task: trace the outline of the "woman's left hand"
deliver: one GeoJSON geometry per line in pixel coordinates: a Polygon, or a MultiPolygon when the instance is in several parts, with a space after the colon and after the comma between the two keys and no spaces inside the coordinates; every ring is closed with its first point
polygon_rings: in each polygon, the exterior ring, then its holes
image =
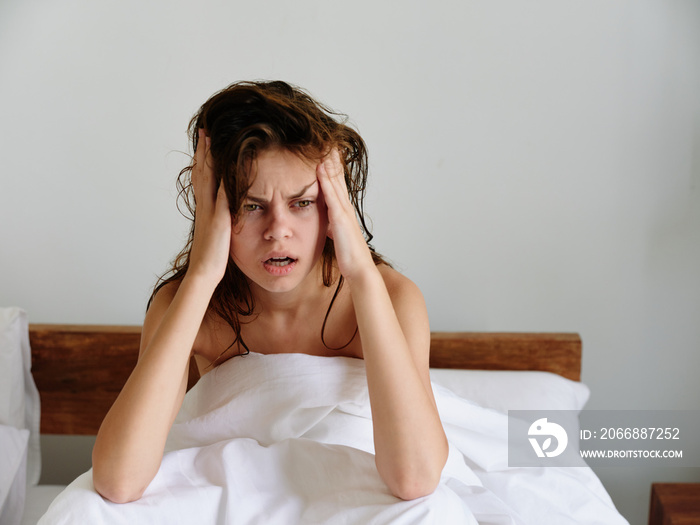
{"type": "Polygon", "coordinates": [[[430,331],[425,303],[419,289],[406,278],[391,270],[381,273],[375,265],[361,229],[346,186],[343,166],[338,151],[334,149],[317,165],[317,177],[328,209],[329,235],[334,240],[336,259],[341,273],[348,281],[362,348],[372,415],[376,468],[393,494],[403,499],[422,497],[434,491],[439,481],[448,453],[448,445],[432,393],[429,372],[430,331]],[[386,280],[391,280],[391,296],[386,280]]]}
{"type": "Polygon", "coordinates": [[[317,176],[328,211],[329,230],[328,235],[334,241],[337,264],[342,275],[350,281],[366,271],[375,267],[371,254],[361,230],[346,185],[343,166],[337,149],[333,148],[321,161],[317,166],[317,176]]]}

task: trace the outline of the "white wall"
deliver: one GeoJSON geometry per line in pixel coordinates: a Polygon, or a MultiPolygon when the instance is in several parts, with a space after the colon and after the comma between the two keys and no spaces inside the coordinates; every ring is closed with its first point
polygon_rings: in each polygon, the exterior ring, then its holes
{"type": "MultiPolygon", "coordinates": [[[[186,126],[192,113],[211,93],[237,79],[282,78],[305,87],[333,107],[349,114],[369,144],[373,178],[367,208],[374,222],[375,245],[423,288],[435,330],[578,331],[584,340],[583,379],[594,391],[588,408],[698,409],[700,392],[700,188],[700,4],[694,0],[543,1],[343,2],[300,0],[296,2],[171,1],[3,0],[0,10],[0,304],[24,306],[33,322],[140,323],[151,286],[181,245],[186,225],[174,207],[174,180],[186,157],[186,126]]],[[[602,469],[599,473],[620,508],[634,524],[644,522],[651,481],[700,479],[699,469],[602,469]]]]}

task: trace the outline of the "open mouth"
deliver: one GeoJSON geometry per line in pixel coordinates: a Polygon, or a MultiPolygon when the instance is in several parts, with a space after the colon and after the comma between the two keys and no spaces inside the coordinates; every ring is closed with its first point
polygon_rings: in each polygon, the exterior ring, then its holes
{"type": "Polygon", "coordinates": [[[296,262],[296,260],[288,257],[274,257],[266,260],[264,264],[270,265],[276,267],[283,267],[296,262]]]}

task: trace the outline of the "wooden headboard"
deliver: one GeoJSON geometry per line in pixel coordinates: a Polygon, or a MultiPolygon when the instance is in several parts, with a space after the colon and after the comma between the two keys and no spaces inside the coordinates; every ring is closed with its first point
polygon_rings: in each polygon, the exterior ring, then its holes
{"type": "MultiPolygon", "coordinates": [[[[127,379],[137,360],[141,326],[60,325],[56,324],[29,324],[29,335],[32,354],[32,371],[41,399],[41,433],[54,434],[95,435],[102,421],[127,379]]],[[[578,334],[541,333],[432,332],[430,364],[433,368],[481,369],[488,370],[535,370],[552,372],[576,381],[580,380],[581,340],[578,334]]]]}

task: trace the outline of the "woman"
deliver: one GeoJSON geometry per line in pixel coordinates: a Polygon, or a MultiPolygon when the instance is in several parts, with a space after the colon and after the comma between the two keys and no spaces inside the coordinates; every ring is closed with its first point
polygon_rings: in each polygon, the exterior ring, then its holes
{"type": "Polygon", "coordinates": [[[139,499],[159,469],[168,433],[185,397],[190,357],[194,356],[201,374],[205,374],[221,363],[248,350],[259,353],[297,352],[323,356],[348,356],[364,359],[372,414],[376,465],[380,475],[395,496],[407,500],[432,493],[438,482],[449,451],[431,389],[428,367],[430,334],[426,309],[421,293],[413,283],[384,263],[368,244],[362,218],[362,200],[367,167],[365,145],[359,135],[304,92],[283,82],[240,82],[222,90],[205,103],[189,125],[195,153],[193,163],[181,173],[183,190],[194,192],[194,221],[188,244],[176,260],[171,276],[157,286],[145,317],[138,363],[100,428],[93,452],[93,479],[96,490],[112,502],[127,502],[139,499]]]}

